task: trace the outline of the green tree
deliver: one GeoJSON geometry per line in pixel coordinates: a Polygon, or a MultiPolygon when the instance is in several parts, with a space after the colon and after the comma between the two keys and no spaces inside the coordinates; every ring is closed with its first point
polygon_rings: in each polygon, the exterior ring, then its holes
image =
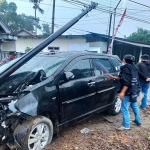
{"type": "Polygon", "coordinates": [[[37,10],[42,14],[44,14],[44,10],[39,7],[40,3],[42,0],[28,0],[33,3],[34,3],[33,9],[35,10],[35,31],[37,35],[37,24],[38,26],[37,19],[37,10]]]}
{"type": "Polygon", "coordinates": [[[6,0],[4,0],[1,6],[0,7],[0,13],[6,12],[8,9],[8,4],[6,0]]]}
{"type": "Polygon", "coordinates": [[[25,53],[29,52],[32,48],[28,47],[26,47],[25,52],[25,53]]]}
{"type": "Polygon", "coordinates": [[[9,12],[14,13],[16,13],[17,9],[17,7],[15,3],[13,2],[11,2],[8,4],[9,12]]]}
{"type": "Polygon", "coordinates": [[[51,33],[49,24],[42,24],[43,29],[42,27],[43,36],[44,35],[50,35],[51,33]]]}
{"type": "Polygon", "coordinates": [[[44,14],[44,10],[39,7],[40,2],[44,0],[28,0],[33,3],[34,3],[33,9],[35,10],[35,19],[36,21],[37,11],[37,10],[42,14],[44,14]]]}
{"type": "Polygon", "coordinates": [[[17,7],[15,3],[13,2],[7,3],[7,1],[5,0],[4,1],[1,7],[0,8],[0,17],[4,22],[11,30],[12,32],[16,32],[22,29],[24,29],[28,30],[32,32],[34,32],[34,26],[35,26],[40,29],[41,29],[41,27],[39,23],[39,18],[36,19],[36,23],[34,17],[32,16],[28,16],[24,14],[17,14],[17,7]]]}
{"type": "Polygon", "coordinates": [[[133,33],[128,37],[126,38],[129,40],[130,40],[138,42],[146,43],[150,44],[150,31],[148,30],[146,30],[142,28],[138,28],[137,30],[138,31],[133,33]]]}

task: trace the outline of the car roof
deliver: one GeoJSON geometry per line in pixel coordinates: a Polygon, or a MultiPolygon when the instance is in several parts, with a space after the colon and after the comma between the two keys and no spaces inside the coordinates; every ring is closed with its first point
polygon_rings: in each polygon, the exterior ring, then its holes
{"type": "Polygon", "coordinates": [[[73,57],[76,58],[74,57],[85,56],[99,56],[110,57],[114,57],[118,59],[120,58],[116,55],[105,54],[99,53],[85,52],[77,51],[73,52],[75,51],[71,52],[73,51],[60,51],[58,52],[51,52],[53,53],[49,52],[43,52],[38,54],[38,56],[41,56],[54,57],[52,56],[57,57],[61,57],[68,58],[73,57]]]}

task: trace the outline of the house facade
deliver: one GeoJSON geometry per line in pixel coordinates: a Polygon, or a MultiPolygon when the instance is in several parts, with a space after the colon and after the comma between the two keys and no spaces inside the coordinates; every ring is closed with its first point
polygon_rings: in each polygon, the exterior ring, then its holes
{"type": "MultiPolygon", "coordinates": [[[[87,35],[61,35],[61,36],[56,39],[56,40],[51,43],[45,48],[44,47],[43,52],[47,52],[51,50],[60,51],[89,51],[101,53],[102,51],[106,51],[107,43],[102,41],[93,42],[87,42],[87,35]]],[[[16,51],[21,53],[25,53],[25,49],[28,48],[26,47],[33,48],[37,46],[49,36],[40,35],[36,36],[36,35],[26,30],[22,30],[17,33],[17,35],[18,39],[15,42],[16,51]]]]}
{"type": "Polygon", "coordinates": [[[16,49],[15,41],[17,40],[17,37],[13,35],[12,35],[10,30],[0,18],[0,60],[5,57],[6,57],[7,53],[10,51],[15,51],[16,49]]]}
{"type": "MultiPolygon", "coordinates": [[[[78,44],[82,43],[86,43],[86,39],[85,39],[81,37],[76,37],[70,38],[63,36],[60,37],[55,40],[55,41],[50,44],[45,48],[44,47],[43,52],[46,52],[50,50],[69,51],[67,50],[69,50],[69,45],[74,43],[78,43],[78,44]]],[[[19,52],[20,52],[24,53],[26,48],[28,47],[33,48],[37,46],[48,37],[42,36],[37,36],[35,37],[18,37],[18,40],[14,43],[16,43],[16,51],[19,52]]]]}
{"type": "MultiPolygon", "coordinates": [[[[58,51],[88,51],[98,53],[107,53],[107,48],[108,36],[106,35],[94,33],[89,33],[91,34],[81,35],[62,35],[60,36],[41,51],[46,52],[53,50],[58,51]]],[[[7,56],[9,51],[16,51],[18,55],[19,56],[25,53],[27,48],[33,49],[34,48],[43,42],[49,36],[41,35],[35,35],[35,34],[24,29],[23,29],[14,35],[12,35],[10,31],[4,23],[0,20],[0,59],[1,59],[7,56]]],[[[116,38],[113,45],[113,54],[117,55],[122,59],[125,54],[131,54],[135,56],[136,58],[136,62],[138,62],[141,55],[146,53],[150,55],[150,45],[136,42],[132,42],[125,39],[120,38],[116,38]]],[[[110,37],[110,41],[111,43],[111,39],[110,37]]]]}

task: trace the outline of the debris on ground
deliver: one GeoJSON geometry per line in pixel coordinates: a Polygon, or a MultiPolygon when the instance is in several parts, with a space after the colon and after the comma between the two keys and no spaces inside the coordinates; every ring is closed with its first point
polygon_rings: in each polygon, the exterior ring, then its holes
{"type": "Polygon", "coordinates": [[[86,133],[85,134],[89,133],[90,130],[87,128],[85,128],[79,131],[82,133],[86,133]]]}
{"type": "Polygon", "coordinates": [[[110,123],[114,123],[114,121],[103,116],[103,118],[109,122],[110,123]]]}

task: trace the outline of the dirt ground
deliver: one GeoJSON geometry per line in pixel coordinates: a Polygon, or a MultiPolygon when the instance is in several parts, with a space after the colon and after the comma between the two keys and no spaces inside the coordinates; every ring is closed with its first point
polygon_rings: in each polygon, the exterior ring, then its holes
{"type": "MultiPolygon", "coordinates": [[[[150,105],[149,106],[148,104],[147,110],[140,110],[141,114],[142,125],[140,127],[132,123],[131,124],[131,130],[125,131],[116,131],[115,127],[117,127],[121,125],[122,119],[121,114],[114,116],[107,115],[106,113],[95,114],[89,118],[75,125],[66,128],[61,131],[58,138],[54,138],[51,144],[43,150],[118,150],[150,150],[150,105]],[[89,132],[85,134],[86,133],[82,133],[79,131],[85,128],[89,128],[89,132]],[[105,119],[107,118],[108,120],[105,119]],[[112,122],[114,123],[109,123],[112,122]]],[[[134,116],[131,110],[130,109],[131,115],[131,120],[133,120],[134,116]]]]}

